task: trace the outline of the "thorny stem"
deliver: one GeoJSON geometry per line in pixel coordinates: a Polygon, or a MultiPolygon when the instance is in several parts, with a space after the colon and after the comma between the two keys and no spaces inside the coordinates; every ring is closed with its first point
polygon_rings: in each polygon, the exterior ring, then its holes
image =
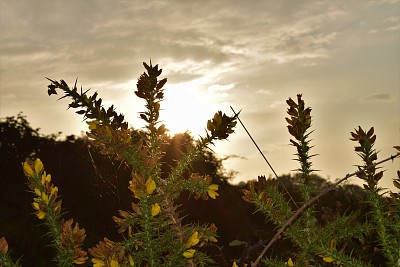
{"type": "Polygon", "coordinates": [[[256,267],[270,247],[278,240],[282,237],[282,235],[287,228],[298,219],[303,212],[310,206],[320,198],[329,192],[333,190],[341,183],[351,177],[361,173],[367,170],[383,163],[387,161],[392,160],[400,156],[400,151],[398,153],[376,163],[367,166],[355,172],[348,174],[338,181],[330,186],[321,191],[319,194],[309,200],[293,214],[277,232],[272,238],[257,258],[255,262],[251,264],[251,267],[256,267]]]}
{"type": "Polygon", "coordinates": [[[165,182],[161,181],[160,187],[159,189],[160,193],[163,197],[164,204],[166,207],[166,211],[169,217],[173,224],[174,229],[176,230],[176,234],[180,241],[183,243],[184,235],[182,230],[182,226],[181,221],[179,217],[179,215],[176,211],[173,203],[170,199],[170,198],[169,194],[165,191],[165,182]]]}
{"type": "MultiPolygon", "coordinates": [[[[179,239],[181,243],[184,243],[184,235],[182,227],[181,220],[178,213],[175,209],[173,202],[169,200],[169,195],[161,186],[160,188],[160,194],[163,195],[164,199],[164,203],[166,207],[165,211],[172,222],[173,224],[172,228],[173,227],[176,232],[176,235],[178,239],[179,239]]],[[[196,265],[192,258],[187,260],[188,267],[195,267],[196,265]]]]}
{"type": "MultiPolygon", "coordinates": [[[[155,252],[153,248],[153,243],[154,245],[152,234],[151,236],[152,228],[150,225],[151,215],[146,211],[147,212],[143,212],[145,222],[143,226],[145,235],[144,236],[147,247],[145,250],[147,250],[148,258],[150,267],[151,266],[156,266],[156,262],[155,261],[156,257],[155,252]]],[[[148,201],[147,199],[143,201],[142,202],[148,211],[149,210],[150,210],[148,201]]]]}

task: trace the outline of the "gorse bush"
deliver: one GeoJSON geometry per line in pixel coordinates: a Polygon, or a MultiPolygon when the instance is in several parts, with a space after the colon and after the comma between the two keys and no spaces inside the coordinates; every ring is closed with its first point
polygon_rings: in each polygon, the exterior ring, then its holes
{"type": "MultiPolygon", "coordinates": [[[[289,132],[294,138],[289,141],[296,149],[296,157],[300,164],[298,169],[302,201],[300,209],[283,193],[278,190],[276,181],[272,180],[267,182],[265,177],[258,177],[258,182],[251,182],[249,189],[243,190],[245,200],[254,204],[257,208],[262,213],[279,228],[278,233],[264,249],[255,263],[259,262],[272,243],[283,236],[291,241],[298,250],[285,264],[292,266],[324,266],[328,264],[338,266],[371,266],[373,252],[381,253],[384,257],[383,266],[396,266],[400,264],[400,225],[399,208],[400,200],[398,194],[391,192],[391,196],[387,203],[382,202],[384,190],[378,187],[378,181],[383,175],[383,171],[376,173],[377,152],[373,148],[376,138],[373,128],[366,132],[360,127],[351,133],[351,140],[359,142],[355,148],[364,163],[356,173],[348,175],[335,184],[316,194],[312,184],[312,164],[310,160],[314,155],[310,154],[310,147],[311,108],[306,108],[302,96],[298,94],[296,102],[290,98],[286,101],[289,107],[287,112],[290,117],[286,118],[289,132]],[[364,187],[367,194],[365,205],[369,210],[367,217],[361,220],[357,214],[339,215],[323,223],[316,218],[317,212],[312,204],[322,196],[332,190],[341,182],[353,175],[356,175],[365,182],[364,187]],[[369,240],[375,242],[374,251],[359,250],[369,240]],[[355,243],[354,239],[359,239],[355,243]]],[[[262,261],[268,266],[283,266],[282,262],[276,259],[267,257],[262,261]]],[[[400,171],[398,173],[399,177],[394,180],[394,185],[399,188],[400,171]]],[[[399,157],[398,153],[388,159],[399,157]]],[[[399,151],[400,147],[394,147],[399,151]]]]}
{"type": "MultiPolygon", "coordinates": [[[[207,254],[206,247],[218,243],[217,224],[183,223],[185,212],[178,203],[178,198],[187,193],[194,198],[212,201],[218,197],[219,186],[212,182],[212,177],[195,173],[188,174],[194,161],[219,140],[226,140],[234,131],[239,114],[229,116],[219,111],[207,122],[205,136],[188,145],[187,150],[167,173],[162,172],[163,147],[167,128],[158,121],[167,78],[160,79],[163,70],[151,64],[142,63],[146,70],[139,78],[135,95],[145,101],[145,111],[140,112],[140,117],[145,123],[143,130],[138,132],[129,127],[122,114],[118,114],[113,106],[106,109],[97,93],[90,95],[75,85],[71,88],[63,79],[59,82],[51,79],[48,88],[48,95],[62,93],[61,98],[71,98],[70,108],[74,108],[87,122],[89,128],[87,135],[90,141],[103,154],[126,165],[132,171],[128,187],[132,196],[131,210],[120,210],[111,218],[118,226],[117,230],[123,237],[121,242],[106,237],[91,248],[85,249],[86,232],[73,218],[67,219],[57,187],[40,159],[27,159],[23,164],[23,170],[27,179],[27,184],[34,197],[32,207],[35,215],[45,226],[56,252],[55,262],[58,266],[91,265],[95,267],[110,266],[216,266],[214,260],[207,254]]],[[[384,172],[377,166],[387,160],[399,157],[400,147],[395,147],[397,154],[377,163],[377,151],[373,148],[376,138],[373,127],[366,132],[360,127],[351,133],[351,140],[358,142],[355,150],[360,156],[363,162],[355,173],[347,175],[336,183],[318,192],[314,183],[311,148],[311,108],[306,107],[301,95],[297,95],[297,101],[288,98],[288,130],[293,137],[289,142],[295,147],[297,160],[300,165],[297,170],[301,200],[296,200],[275,180],[259,176],[257,181],[250,182],[249,187],[243,190],[243,199],[255,206],[256,210],[261,213],[276,226],[276,234],[269,240],[262,240],[254,246],[246,245],[246,252],[256,251],[256,256],[252,253],[239,254],[232,266],[256,266],[260,264],[268,266],[371,266],[378,257],[380,266],[400,266],[400,193],[389,192],[389,197],[384,196],[385,190],[377,186],[384,172]],[[333,190],[342,182],[355,175],[364,181],[365,199],[361,199],[360,211],[347,214],[337,214],[323,217],[328,219],[320,221],[317,217],[322,211],[317,209],[315,204],[320,198],[333,190]],[[293,247],[287,258],[277,258],[269,249],[281,238],[289,240],[293,247]]],[[[7,240],[3,236],[0,240],[0,266],[19,266],[19,261],[13,261],[9,255],[7,240]]],[[[393,184],[400,189],[400,170],[393,184]]],[[[238,239],[231,244],[246,244],[238,239]]]]}

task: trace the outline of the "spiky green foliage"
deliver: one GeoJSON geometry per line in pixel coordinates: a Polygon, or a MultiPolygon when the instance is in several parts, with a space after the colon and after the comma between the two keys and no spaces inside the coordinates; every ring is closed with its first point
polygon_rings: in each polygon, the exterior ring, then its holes
{"type": "MultiPolygon", "coordinates": [[[[377,240],[379,244],[379,248],[387,260],[390,266],[397,266],[400,262],[400,238],[399,231],[400,223],[399,216],[390,216],[390,213],[398,214],[400,210],[398,205],[393,205],[389,208],[390,200],[384,202],[385,198],[383,197],[385,190],[379,187],[378,184],[379,180],[383,177],[383,171],[377,172],[377,168],[371,167],[357,175],[365,182],[363,185],[367,194],[366,204],[370,207],[370,210],[368,216],[373,223],[375,227],[374,233],[377,233],[377,240]]],[[[372,165],[378,158],[378,153],[374,148],[376,137],[373,126],[367,131],[365,131],[360,127],[351,133],[352,137],[351,140],[358,142],[358,146],[355,147],[355,150],[361,158],[364,164],[363,166],[358,166],[358,168],[366,167],[372,165]]],[[[395,204],[398,200],[398,196],[391,194],[395,204]]],[[[393,182],[395,186],[397,182],[395,178],[393,182]]]]}
{"type": "Polygon", "coordinates": [[[122,161],[132,169],[132,177],[129,186],[135,200],[132,204],[132,211],[119,211],[119,215],[112,218],[119,226],[119,232],[124,234],[124,242],[115,242],[106,238],[88,251],[93,255],[93,263],[116,266],[116,264],[142,266],[204,266],[212,261],[206,254],[202,252],[200,247],[208,243],[216,242],[216,228],[213,224],[209,225],[182,225],[182,219],[181,212],[176,204],[176,200],[184,190],[196,196],[206,199],[218,197],[218,185],[211,184],[211,177],[193,174],[189,177],[182,176],[195,159],[201,155],[203,151],[217,140],[225,140],[234,131],[237,115],[230,117],[219,111],[214,116],[207,124],[206,136],[193,145],[172,170],[166,179],[161,179],[162,152],[161,147],[164,143],[164,139],[166,128],[159,120],[161,105],[164,95],[164,86],[167,82],[167,78],[159,79],[162,72],[158,65],[154,66],[143,62],[146,71],[139,77],[135,94],[145,101],[145,111],[139,113],[141,118],[145,123],[144,129],[139,136],[132,138],[134,132],[129,129],[123,115],[116,113],[113,106],[107,109],[102,106],[102,100],[97,98],[97,92],[91,96],[86,95],[89,91],[77,90],[76,83],[71,89],[63,79],[59,82],[48,79],[52,82],[48,87],[48,95],[57,94],[57,88],[64,92],[64,96],[73,99],[68,107],[80,109],[76,112],[83,115],[88,121],[89,129],[88,136],[94,145],[100,148],[101,152],[122,161]]]}
{"type": "MultiPolygon", "coordinates": [[[[391,198],[388,205],[385,201],[382,190],[377,185],[384,172],[376,172],[377,153],[373,147],[376,138],[372,127],[367,133],[360,128],[351,134],[354,141],[358,141],[359,145],[355,149],[363,160],[365,165],[358,166],[359,170],[351,175],[345,177],[335,184],[328,187],[316,195],[312,179],[312,164],[311,159],[314,155],[310,154],[311,144],[310,146],[311,108],[306,108],[302,95],[298,94],[296,102],[290,98],[286,101],[289,107],[287,112],[290,117],[285,119],[288,123],[288,129],[293,138],[289,141],[296,149],[296,160],[301,164],[297,170],[301,183],[299,192],[302,198],[300,208],[295,210],[291,202],[292,198],[279,190],[275,180],[267,180],[260,175],[257,182],[250,182],[249,189],[243,190],[243,199],[254,204],[257,210],[263,214],[276,225],[278,231],[251,266],[257,266],[270,246],[282,236],[291,241],[295,248],[290,259],[278,259],[271,257],[266,257],[261,261],[267,266],[325,266],[329,265],[338,266],[371,266],[372,254],[366,247],[366,243],[370,244],[379,243],[379,247],[374,248],[375,252],[381,253],[387,262],[383,265],[398,266],[400,253],[399,249],[399,194],[391,192],[391,198]],[[320,197],[332,190],[341,182],[353,175],[356,175],[367,182],[364,187],[367,193],[367,200],[364,205],[360,205],[360,210],[352,214],[338,214],[323,222],[317,219],[318,212],[313,205],[320,197]],[[366,204],[368,210],[367,217],[364,218],[366,204]]],[[[393,184],[400,186],[399,180],[395,180],[393,184]]],[[[387,159],[394,159],[398,154],[387,159]]]]}
{"type": "Polygon", "coordinates": [[[62,218],[61,209],[61,200],[58,196],[58,187],[53,184],[51,180],[51,175],[46,173],[44,166],[40,159],[37,159],[33,162],[28,160],[24,162],[23,169],[28,181],[28,186],[34,195],[32,206],[38,219],[43,220],[45,226],[47,227],[48,233],[52,240],[52,244],[57,253],[54,260],[59,267],[67,267],[74,266],[74,264],[82,264],[86,262],[87,258],[87,252],[82,249],[82,245],[86,237],[85,230],[80,228],[77,222],[75,225],[72,218],[66,221],[62,218]]]}

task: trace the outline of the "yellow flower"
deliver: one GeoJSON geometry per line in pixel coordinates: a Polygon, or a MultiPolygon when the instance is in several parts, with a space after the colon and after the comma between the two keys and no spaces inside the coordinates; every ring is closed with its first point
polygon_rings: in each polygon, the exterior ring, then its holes
{"type": "Polygon", "coordinates": [[[46,182],[49,183],[51,182],[51,176],[49,173],[47,176],[45,171],[42,175],[41,182],[42,185],[45,185],[46,182]]]}
{"type": "Polygon", "coordinates": [[[192,258],[194,256],[195,250],[196,249],[189,249],[187,250],[183,253],[183,256],[186,258],[192,258]]]}
{"type": "Polygon", "coordinates": [[[160,212],[161,208],[159,204],[157,202],[156,204],[152,204],[151,210],[151,214],[153,217],[157,216],[160,212]]]}
{"type": "Polygon", "coordinates": [[[286,264],[289,266],[294,266],[294,264],[291,258],[289,258],[286,264]]]}
{"type": "Polygon", "coordinates": [[[119,265],[118,261],[117,261],[114,259],[112,259],[110,263],[110,267],[119,267],[119,265]]]}
{"type": "Polygon", "coordinates": [[[88,126],[90,130],[94,130],[96,129],[98,124],[99,124],[99,122],[95,120],[87,122],[88,126]]]}
{"type": "Polygon", "coordinates": [[[105,132],[107,136],[111,138],[112,136],[111,128],[109,126],[105,126],[105,132]]]}
{"type": "Polygon", "coordinates": [[[99,259],[94,258],[92,259],[93,267],[101,267],[105,266],[105,265],[104,261],[103,261],[99,259]]]}
{"type": "Polygon", "coordinates": [[[156,184],[152,178],[150,177],[146,182],[145,187],[146,185],[146,193],[150,195],[153,193],[156,187],[156,184]]]}
{"type": "Polygon", "coordinates": [[[58,192],[58,187],[56,186],[52,186],[50,189],[50,196],[52,196],[56,193],[58,192]]]}
{"type": "Polygon", "coordinates": [[[23,169],[26,176],[34,177],[32,176],[34,176],[34,172],[31,167],[26,160],[23,164],[23,169]]]}
{"type": "MultiPolygon", "coordinates": [[[[237,263],[234,261],[232,267],[238,267],[237,263]]],[[[247,264],[243,264],[243,267],[247,267],[247,264]]]]}
{"type": "Polygon", "coordinates": [[[49,199],[47,194],[44,193],[46,192],[42,192],[42,193],[41,197],[45,204],[47,205],[49,203],[49,199]]]}
{"type": "Polygon", "coordinates": [[[37,158],[34,163],[33,166],[33,170],[32,167],[26,160],[23,164],[23,169],[26,176],[33,177],[35,173],[37,174],[41,172],[42,171],[44,167],[43,164],[40,159],[37,158]]]}
{"type": "Polygon", "coordinates": [[[41,191],[37,188],[35,188],[34,191],[36,195],[40,197],[42,195],[41,191]]]}
{"type": "Polygon", "coordinates": [[[208,194],[212,199],[216,199],[217,195],[218,196],[220,195],[215,191],[217,191],[219,186],[216,184],[211,184],[208,188],[207,192],[208,194]]]}
{"type": "Polygon", "coordinates": [[[128,257],[130,265],[130,266],[134,266],[134,261],[131,255],[129,253],[128,257]]]}
{"type": "Polygon", "coordinates": [[[128,187],[133,193],[135,198],[140,199],[141,194],[139,190],[137,189],[135,184],[131,181],[129,181],[129,187],[128,187]]]}
{"type": "Polygon", "coordinates": [[[43,169],[44,168],[43,164],[39,158],[38,158],[35,160],[34,167],[36,173],[40,173],[43,169]]]}
{"type": "Polygon", "coordinates": [[[323,257],[323,261],[324,261],[328,263],[334,262],[335,260],[331,257],[323,257]]]}
{"type": "Polygon", "coordinates": [[[211,237],[208,239],[212,242],[218,242],[217,238],[216,238],[212,236],[213,237],[211,237]]]}
{"type": "Polygon", "coordinates": [[[199,243],[199,239],[200,240],[198,236],[198,232],[196,230],[195,233],[194,231],[187,242],[186,241],[185,248],[190,248],[190,247],[194,246],[199,243]]]}
{"type": "Polygon", "coordinates": [[[73,262],[74,263],[78,265],[83,264],[86,262],[86,259],[82,258],[76,258],[78,259],[74,259],[73,262]]]}
{"type": "Polygon", "coordinates": [[[34,202],[32,204],[35,210],[39,210],[40,209],[39,204],[40,203],[34,202]]]}
{"type": "Polygon", "coordinates": [[[46,212],[45,212],[41,210],[39,210],[36,214],[36,215],[38,218],[39,219],[44,219],[45,215],[46,217],[46,212]]]}

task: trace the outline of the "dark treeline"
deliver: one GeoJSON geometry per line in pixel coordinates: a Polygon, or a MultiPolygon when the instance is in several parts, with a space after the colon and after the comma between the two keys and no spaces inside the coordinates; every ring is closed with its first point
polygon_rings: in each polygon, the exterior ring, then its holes
{"type": "MultiPolygon", "coordinates": [[[[4,236],[8,241],[12,256],[16,259],[20,257],[22,266],[54,266],[52,259],[55,255],[45,229],[33,213],[32,202],[34,197],[26,185],[26,180],[20,164],[28,157],[39,157],[52,177],[54,184],[58,186],[66,218],[74,218],[86,231],[86,248],[94,246],[98,241],[106,237],[112,240],[121,240],[122,236],[118,234],[116,225],[112,218],[120,210],[129,210],[133,199],[128,187],[131,171],[123,162],[114,161],[99,153],[85,137],[68,136],[62,140],[58,135],[41,135],[38,129],[33,129],[25,117],[20,114],[14,117],[3,118],[0,123],[0,237],[4,236]]],[[[207,248],[219,266],[231,266],[230,260],[257,254],[261,248],[260,244],[273,236],[274,226],[265,221],[264,216],[255,212],[254,206],[242,200],[242,189],[248,186],[243,183],[235,186],[229,183],[229,174],[223,170],[223,161],[210,151],[204,151],[203,156],[192,165],[192,172],[211,176],[214,183],[219,184],[219,197],[215,200],[196,200],[191,196],[185,195],[180,198],[182,215],[187,215],[183,222],[215,223],[218,228],[219,241],[217,245],[207,248]]],[[[361,188],[351,185],[345,185],[321,199],[316,205],[320,207],[318,217],[321,222],[332,220],[336,216],[358,210],[358,206],[363,197],[361,188]]],[[[163,172],[167,173],[193,139],[189,134],[185,133],[166,138],[163,172]]],[[[288,175],[278,178],[295,200],[300,199],[296,178],[288,175]]],[[[278,243],[270,253],[285,260],[294,248],[284,239],[278,243]]],[[[329,184],[320,177],[314,177],[319,189],[329,184]]]]}

